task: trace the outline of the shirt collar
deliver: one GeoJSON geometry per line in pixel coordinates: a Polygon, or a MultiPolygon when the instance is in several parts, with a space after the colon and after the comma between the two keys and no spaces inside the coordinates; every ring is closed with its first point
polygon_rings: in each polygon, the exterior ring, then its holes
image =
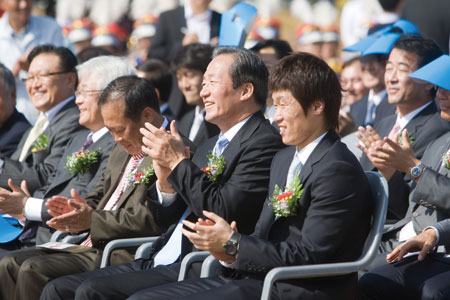
{"type": "Polygon", "coordinates": [[[297,156],[301,163],[304,165],[311,154],[317,146],[327,133],[327,131],[306,146],[300,150],[297,149],[294,155],[297,156]]]}
{"type": "Polygon", "coordinates": [[[96,131],[95,133],[91,132],[90,135],[92,135],[92,137],[93,143],[97,142],[100,138],[108,132],[108,131],[107,127],[105,127],[101,128],[102,129],[96,131]]]}
{"type": "Polygon", "coordinates": [[[199,118],[203,120],[204,120],[205,109],[204,107],[201,111],[200,108],[201,107],[197,106],[195,108],[195,119],[199,118]]]}
{"type": "Polygon", "coordinates": [[[402,117],[401,118],[399,114],[397,114],[397,121],[395,121],[400,123],[401,129],[402,129],[407,126],[408,123],[417,115],[423,110],[427,107],[432,103],[431,99],[430,101],[413,111],[402,117]]]}
{"type": "Polygon", "coordinates": [[[167,126],[169,125],[169,121],[168,120],[164,115],[163,118],[164,119],[162,125],[161,124],[160,128],[167,128],[167,126]]]}
{"type": "Polygon", "coordinates": [[[198,20],[209,20],[211,15],[212,15],[212,11],[209,9],[208,9],[204,12],[200,14],[194,14],[190,5],[188,4],[190,3],[186,3],[184,7],[185,16],[186,20],[194,18],[198,20]]]}
{"type": "Polygon", "coordinates": [[[64,106],[75,98],[76,97],[72,96],[62,101],[44,113],[47,117],[49,122],[50,121],[56,116],[56,115],[64,106]]]}
{"type": "Polygon", "coordinates": [[[387,94],[387,91],[384,89],[378,93],[374,95],[374,93],[373,89],[370,89],[368,97],[369,102],[373,102],[377,107],[383,99],[384,99],[387,94]]]}
{"type": "Polygon", "coordinates": [[[161,105],[160,106],[160,110],[161,114],[165,112],[169,107],[168,103],[166,103],[168,102],[164,103],[161,105]]]}
{"type": "Polygon", "coordinates": [[[233,126],[223,134],[227,139],[230,143],[235,136],[241,128],[242,128],[252,115],[250,115],[250,116],[239,122],[233,126]]]}

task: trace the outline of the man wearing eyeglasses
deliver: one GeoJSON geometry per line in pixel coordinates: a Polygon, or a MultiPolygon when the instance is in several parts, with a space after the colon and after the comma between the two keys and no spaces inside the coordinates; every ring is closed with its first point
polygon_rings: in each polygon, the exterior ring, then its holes
{"type": "Polygon", "coordinates": [[[74,94],[78,79],[75,68],[77,61],[75,57],[69,49],[61,47],[56,47],[49,45],[42,45],[33,49],[28,57],[30,65],[28,75],[25,81],[28,93],[33,104],[40,113],[36,123],[22,138],[16,150],[10,158],[0,159],[0,187],[7,188],[13,183],[18,184],[23,180],[27,181],[29,193],[34,193],[38,188],[47,184],[50,177],[57,167],[68,141],[78,131],[83,128],[78,122],[80,112],[74,101],[74,94]],[[8,183],[9,178],[12,182],[8,183]]]}

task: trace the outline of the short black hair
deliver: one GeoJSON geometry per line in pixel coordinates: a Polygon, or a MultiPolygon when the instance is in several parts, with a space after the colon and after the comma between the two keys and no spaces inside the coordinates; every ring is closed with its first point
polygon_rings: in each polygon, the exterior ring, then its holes
{"type": "Polygon", "coordinates": [[[150,81],[156,89],[158,89],[160,96],[160,100],[163,102],[167,102],[169,98],[171,92],[172,86],[172,75],[167,64],[162,61],[158,59],[148,59],[138,66],[137,70],[147,73],[146,74],[145,78],[150,81]]]}
{"type": "Polygon", "coordinates": [[[76,81],[75,88],[78,83],[78,78],[77,74],[76,67],[78,63],[76,58],[74,54],[73,54],[71,50],[65,47],[57,47],[53,45],[48,44],[44,44],[35,47],[29,54],[27,58],[29,65],[38,55],[43,54],[51,54],[55,55],[59,57],[60,63],[61,72],[73,72],[76,76],[76,81]]]}
{"type": "Polygon", "coordinates": [[[123,76],[119,77],[108,84],[101,94],[98,100],[98,105],[101,106],[107,103],[124,100],[125,109],[123,113],[125,117],[135,122],[136,123],[140,121],[141,112],[147,107],[149,107],[156,112],[160,113],[157,95],[153,86],[148,80],[133,75],[128,76],[123,76]]]}
{"type": "MultiPolygon", "coordinates": [[[[396,42],[393,47],[393,49],[398,49],[410,53],[416,54],[418,57],[417,65],[417,69],[422,67],[441,56],[443,53],[439,46],[432,40],[424,37],[420,35],[415,35],[411,34],[409,35],[402,35],[396,42]]],[[[437,91],[434,87],[430,91],[431,97],[435,97],[437,91]]]]}
{"type": "Polygon", "coordinates": [[[393,49],[397,49],[405,51],[409,53],[413,53],[417,55],[419,59],[417,63],[417,67],[420,68],[434,60],[442,55],[443,53],[439,46],[432,40],[424,37],[420,35],[408,34],[410,35],[402,35],[396,42],[393,47],[393,49]]]}
{"type": "Polygon", "coordinates": [[[194,43],[182,47],[172,62],[172,69],[175,74],[179,68],[193,69],[199,71],[203,73],[206,71],[207,67],[210,62],[212,58],[213,49],[210,45],[204,44],[194,43]]]}
{"type": "Polygon", "coordinates": [[[220,55],[227,54],[233,55],[235,58],[232,64],[229,68],[229,74],[232,80],[233,88],[236,89],[246,83],[251,83],[253,86],[253,93],[256,103],[262,107],[265,105],[268,93],[268,79],[269,73],[265,64],[259,55],[252,51],[246,49],[234,47],[217,47],[213,53],[213,58],[214,58],[220,55]]]}
{"type": "Polygon", "coordinates": [[[398,6],[401,0],[378,0],[379,3],[383,10],[389,12],[394,12],[398,6]]]}
{"type": "Polygon", "coordinates": [[[292,53],[293,51],[291,47],[287,41],[283,40],[267,39],[269,40],[264,40],[259,42],[249,50],[259,53],[260,50],[267,48],[273,48],[275,51],[277,59],[280,59],[292,53]]]}
{"type": "Polygon", "coordinates": [[[81,64],[91,59],[92,58],[100,56],[108,56],[113,54],[107,50],[103,47],[99,46],[90,46],[80,51],[77,55],[77,59],[79,64],[81,64]]]}
{"type": "Polygon", "coordinates": [[[305,115],[316,100],[321,100],[325,103],[324,115],[329,129],[338,129],[338,118],[342,95],[341,85],[335,72],[330,68],[326,62],[311,54],[304,52],[298,52],[285,57],[281,59],[270,76],[269,84],[271,91],[289,90],[293,96],[301,105],[305,115]]]}

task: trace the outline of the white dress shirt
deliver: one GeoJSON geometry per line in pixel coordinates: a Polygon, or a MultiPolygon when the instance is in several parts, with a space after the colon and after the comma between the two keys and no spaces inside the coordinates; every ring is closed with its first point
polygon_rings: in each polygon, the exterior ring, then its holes
{"type": "Polygon", "coordinates": [[[191,7],[187,2],[184,7],[185,7],[185,16],[187,27],[187,32],[191,33],[195,33],[198,37],[198,42],[204,44],[210,44],[210,34],[211,26],[210,26],[212,15],[212,11],[208,9],[204,12],[200,14],[194,14],[191,7]]]}

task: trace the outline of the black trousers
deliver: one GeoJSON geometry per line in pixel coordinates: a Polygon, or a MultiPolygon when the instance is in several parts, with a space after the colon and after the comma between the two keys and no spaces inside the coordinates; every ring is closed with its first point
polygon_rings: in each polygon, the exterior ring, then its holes
{"type": "MultiPolygon", "coordinates": [[[[129,263],[117,265],[95,270],[91,272],[81,273],[62,277],[52,281],[47,284],[42,292],[41,299],[124,299],[143,289],[161,285],[177,281],[181,263],[175,263],[168,266],[158,266],[153,269],[151,260],[140,259],[129,263]]],[[[201,264],[194,264],[193,268],[188,271],[187,278],[199,277],[201,264]]]]}
{"type": "Polygon", "coordinates": [[[359,280],[358,287],[358,299],[450,299],[450,258],[446,258],[439,254],[429,254],[423,262],[418,261],[416,255],[408,257],[397,263],[387,264],[376,268],[367,273],[359,280]]]}

